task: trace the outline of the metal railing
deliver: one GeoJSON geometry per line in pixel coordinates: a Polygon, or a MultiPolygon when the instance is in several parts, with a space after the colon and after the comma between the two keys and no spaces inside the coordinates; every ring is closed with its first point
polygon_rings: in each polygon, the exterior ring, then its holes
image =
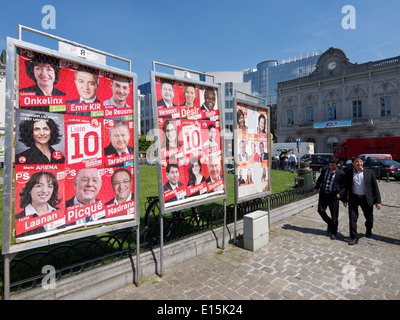
{"type": "MultiPolygon", "coordinates": [[[[125,229],[109,234],[82,239],[78,241],[55,246],[40,251],[24,252],[24,255],[13,257],[10,267],[11,273],[11,291],[14,294],[40,286],[46,274],[41,271],[46,264],[54,267],[56,271],[56,281],[101,266],[124,259],[136,253],[136,238],[131,229],[125,229]]],[[[210,208],[206,205],[204,210],[200,211],[196,207],[182,211],[170,213],[164,216],[164,243],[170,243],[209,230],[222,226],[224,218],[223,205],[210,208]]],[[[245,214],[258,210],[268,210],[268,202],[271,210],[312,195],[313,186],[293,189],[244,202],[237,205],[237,220],[241,220],[245,214]]],[[[152,250],[160,245],[160,234],[158,197],[148,197],[145,205],[146,213],[143,226],[140,231],[140,252],[152,250]]],[[[234,222],[234,203],[227,207],[227,224],[234,222]]],[[[4,284],[4,261],[0,260],[0,279],[4,284]]],[[[4,288],[0,286],[0,294],[3,295],[4,288]]]]}

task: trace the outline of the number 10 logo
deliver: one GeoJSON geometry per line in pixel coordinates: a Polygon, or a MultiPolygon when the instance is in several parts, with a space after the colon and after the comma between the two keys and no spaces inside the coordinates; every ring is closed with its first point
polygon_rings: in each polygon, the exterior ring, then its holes
{"type": "Polygon", "coordinates": [[[102,158],[101,128],[101,126],[93,127],[89,124],[75,124],[73,125],[69,125],[67,129],[68,144],[67,146],[68,154],[67,156],[68,164],[72,164],[81,162],[84,160],[95,158],[102,158]]]}

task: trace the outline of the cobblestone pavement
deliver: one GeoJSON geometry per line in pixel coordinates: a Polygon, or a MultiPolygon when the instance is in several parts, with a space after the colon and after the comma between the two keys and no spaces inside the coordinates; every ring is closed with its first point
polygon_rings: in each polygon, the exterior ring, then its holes
{"type": "Polygon", "coordinates": [[[161,278],[153,275],[138,287],[134,285],[126,286],[99,299],[106,300],[235,300],[290,300],[294,299],[309,300],[346,300],[365,299],[400,300],[400,182],[393,180],[389,182],[379,181],[383,207],[380,211],[374,209],[375,223],[371,240],[365,237],[364,217],[361,212],[358,222],[359,244],[351,246],[347,245],[349,240],[347,209],[340,205],[339,233],[337,240],[331,240],[326,234],[326,225],[319,216],[315,207],[311,208],[271,226],[268,245],[255,252],[251,252],[241,248],[240,242],[236,246],[228,245],[224,251],[217,249],[165,270],[165,275],[161,278]]]}

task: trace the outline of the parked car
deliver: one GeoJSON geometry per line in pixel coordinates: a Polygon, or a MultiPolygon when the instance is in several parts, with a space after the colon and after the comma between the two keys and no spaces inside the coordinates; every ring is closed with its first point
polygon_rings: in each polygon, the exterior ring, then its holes
{"type": "Polygon", "coordinates": [[[386,178],[388,173],[390,178],[391,177],[395,178],[396,180],[400,180],[400,163],[396,161],[392,160],[380,159],[379,159],[370,158],[366,159],[363,166],[366,168],[370,168],[375,170],[375,173],[376,171],[379,167],[380,173],[380,178],[386,178]]]}
{"type": "Polygon", "coordinates": [[[313,154],[308,154],[301,157],[301,163],[303,163],[308,162],[310,167],[313,171],[319,171],[324,167],[329,165],[329,159],[333,157],[333,153],[317,153],[313,154]]]}
{"type": "Polygon", "coordinates": [[[370,158],[386,160],[393,160],[391,154],[360,154],[362,155],[358,155],[364,160],[370,158]]]}

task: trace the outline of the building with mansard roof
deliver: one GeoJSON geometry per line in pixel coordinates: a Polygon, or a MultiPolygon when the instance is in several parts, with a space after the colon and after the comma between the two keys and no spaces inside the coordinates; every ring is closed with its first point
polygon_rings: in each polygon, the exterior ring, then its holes
{"type": "Polygon", "coordinates": [[[400,57],[395,57],[382,60],[359,64],[350,62],[342,50],[335,48],[330,48],[320,56],[315,69],[310,75],[296,79],[278,83],[277,94],[277,128],[278,142],[292,142],[300,138],[302,142],[315,142],[315,152],[331,152],[332,148],[348,138],[390,136],[400,136],[400,57]]]}

